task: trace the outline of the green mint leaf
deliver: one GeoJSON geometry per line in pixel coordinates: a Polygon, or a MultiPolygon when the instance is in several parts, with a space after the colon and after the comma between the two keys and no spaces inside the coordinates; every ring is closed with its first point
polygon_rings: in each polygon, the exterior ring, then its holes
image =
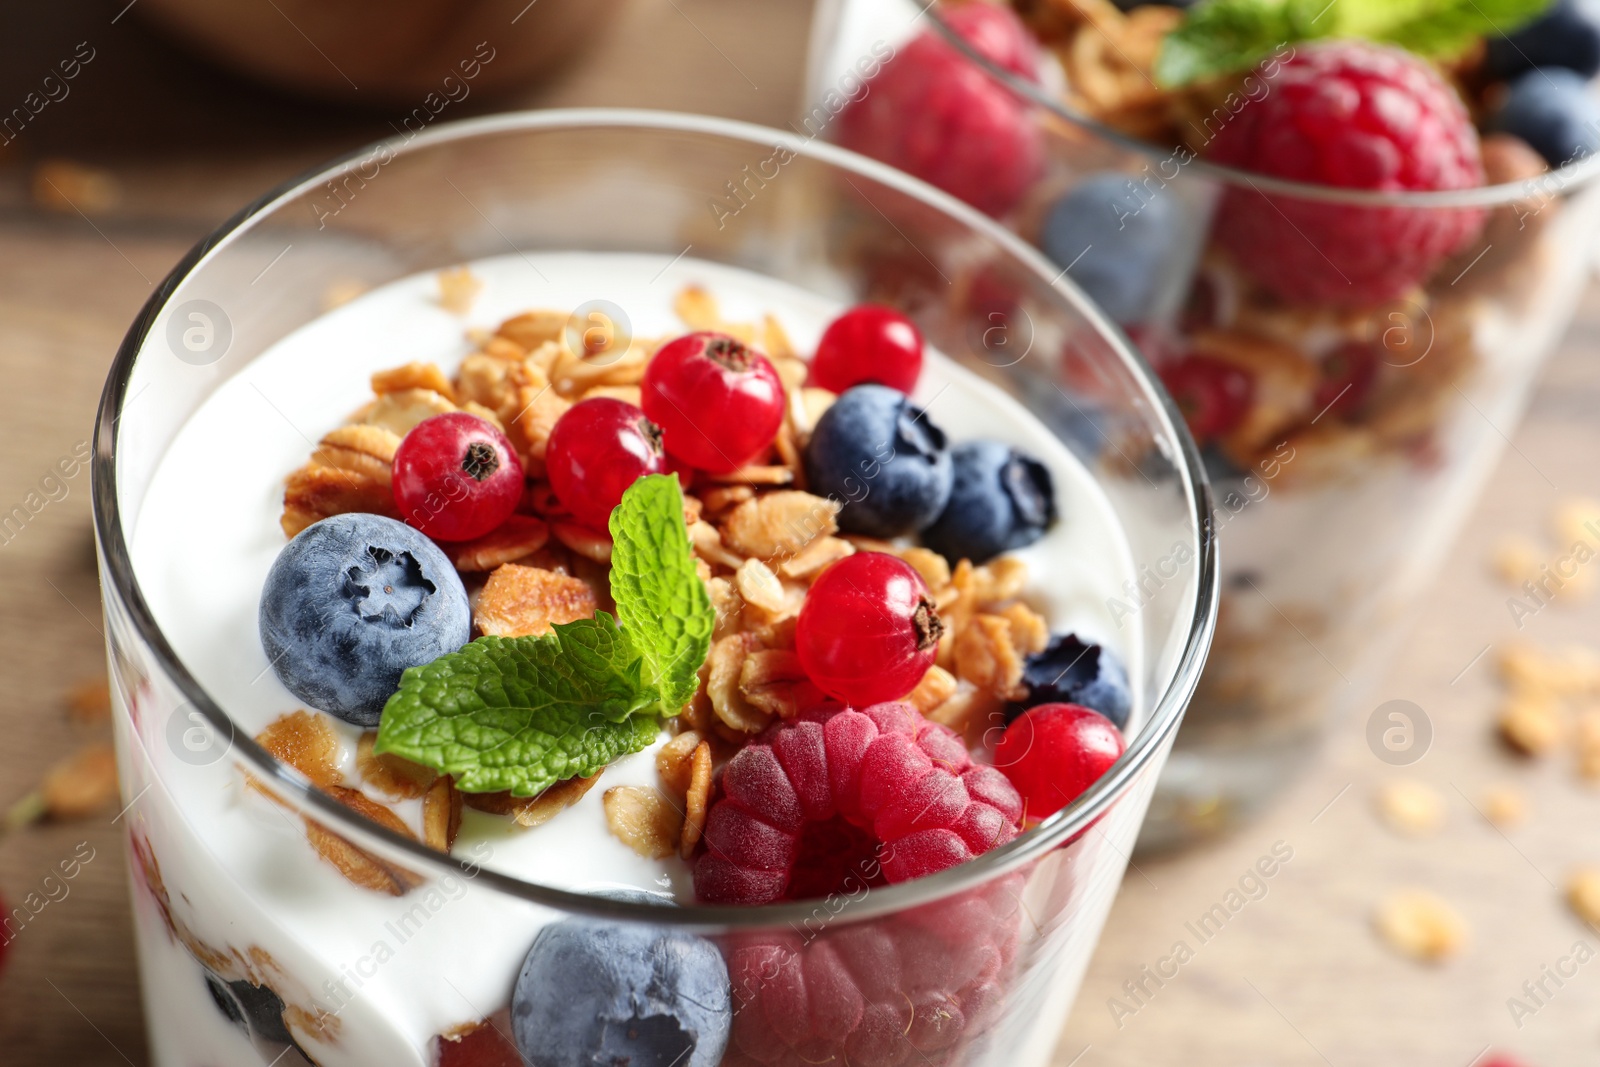
{"type": "Polygon", "coordinates": [[[1155,79],[1163,86],[1175,87],[1253,67],[1283,42],[1300,39],[1292,25],[1289,5],[1282,0],[1210,0],[1191,9],[1182,23],[1165,37],[1154,68],[1155,79]]]}
{"type": "Polygon", "coordinates": [[[1190,9],[1182,23],[1165,38],[1154,69],[1156,81],[1169,88],[1252,68],[1283,45],[1324,37],[1358,37],[1393,44],[1433,58],[1447,58],[1460,53],[1479,37],[1511,33],[1547,10],[1553,0],[1207,0],[1190,9]]]}
{"type": "Polygon", "coordinates": [[[697,673],[707,658],[715,616],[704,584],[697,573],[683,514],[683,499],[675,476],[651,475],[632,483],[611,515],[610,530],[614,541],[610,586],[621,626],[643,658],[645,680],[657,690],[661,714],[674,715],[693,697],[698,685],[697,673]]]}
{"type": "Polygon", "coordinates": [[[1544,13],[1551,5],[1551,0],[1388,0],[1383,8],[1383,23],[1368,35],[1429,57],[1448,58],[1458,55],[1482,37],[1510,34],[1544,13]]]}
{"type": "Polygon", "coordinates": [[[548,636],[510,638],[484,637],[424,665],[408,669],[383,711],[374,751],[397,755],[454,776],[457,788],[467,792],[506,791],[529,797],[559,781],[592,774],[621,756],[647,747],[659,733],[659,719],[642,713],[660,702],[656,690],[641,677],[642,657],[610,616],[600,612],[594,618],[556,626],[548,636]]]}

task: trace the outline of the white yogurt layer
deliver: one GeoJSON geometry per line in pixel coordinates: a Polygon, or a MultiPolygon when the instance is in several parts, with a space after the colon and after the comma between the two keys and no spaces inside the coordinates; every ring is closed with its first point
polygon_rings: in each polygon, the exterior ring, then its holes
{"type": "MultiPolygon", "coordinates": [[[[285,338],[217,390],[177,435],[132,525],[131,554],[143,593],[174,650],[245,734],[301,706],[273,675],[258,639],[257,605],[266,574],[285,542],[279,524],[284,476],[305,463],[317,440],[371,396],[370,374],[411,361],[436,362],[449,372],[473,349],[465,334],[532,308],[570,309],[600,299],[624,309],[638,337],[684,332],[672,308],[674,296],[689,283],[707,288],[733,322],[775,314],[799,351],[808,354],[842,305],[772,279],[707,262],[645,255],[573,253],[502,256],[470,264],[484,288],[466,317],[442,309],[431,272],[393,282],[323,316],[285,338]]],[[[417,893],[398,900],[357,888],[312,854],[299,821],[245,789],[227,763],[200,769],[151,750],[162,788],[151,800],[192,839],[194,863],[161,858],[173,896],[189,898],[184,918],[199,938],[213,945],[262,946],[343,1024],[339,1047],[317,1046],[324,1065],[367,1062],[422,1063],[430,1036],[503,1007],[527,947],[550,913],[458,880],[419,918],[417,893]]],[[[1117,629],[1105,607],[1136,574],[1132,555],[1109,503],[1081,463],[1017,402],[941,355],[929,352],[915,398],[954,443],[984,437],[1010,442],[1043,460],[1053,475],[1062,520],[1041,541],[1016,554],[1029,566],[1028,600],[1059,630],[1109,644],[1128,662],[1136,690],[1132,730],[1140,724],[1142,657],[1133,628],[1117,629]]],[[[619,760],[583,800],[533,831],[515,828],[509,820],[468,810],[455,850],[484,866],[543,884],[576,889],[628,886],[691,899],[690,874],[682,860],[644,860],[606,830],[601,801],[605,787],[657,784],[653,749],[619,760]]],[[[151,977],[159,967],[147,950],[147,997],[199,984],[175,953],[172,974],[151,977]]],[[[351,762],[359,730],[336,722],[351,762]]],[[[170,1032],[157,1038],[157,1049],[179,1047],[187,1038],[170,1032]]],[[[415,806],[399,812],[415,825],[415,806]]]]}

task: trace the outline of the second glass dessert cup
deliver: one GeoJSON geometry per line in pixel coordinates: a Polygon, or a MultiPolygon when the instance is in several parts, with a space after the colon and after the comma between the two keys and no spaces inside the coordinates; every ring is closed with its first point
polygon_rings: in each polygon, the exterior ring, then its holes
{"type": "MultiPolygon", "coordinates": [[[[1206,651],[1214,621],[1216,568],[1199,456],[1150,372],[1086,300],[1022,242],[947,197],[878,164],[774,130],[663,113],[587,111],[519,114],[447,126],[358,153],[255,203],[184,258],[138,317],[111,371],[97,431],[95,494],[139,950],[154,1061],[350,1065],[515,1063],[506,1009],[531,929],[578,916],[624,931],[667,931],[708,938],[732,966],[732,1037],[721,1063],[790,1063],[848,1036],[852,1064],[1044,1064],[1094,945],[1206,651]],[[1136,563],[1160,568],[1164,580],[1122,624],[1143,653],[1137,662],[1138,724],[1123,758],[1080,799],[1021,837],[966,864],[908,883],[778,906],[669,908],[554,888],[506,864],[492,836],[443,853],[365,819],[268,754],[202,677],[248,687],[257,651],[218,648],[218,662],[186,663],[144,593],[176,559],[137,569],[129,546],[156,469],[192,413],[273,345],[323,313],[330,291],[375,285],[493,255],[622,251],[659,257],[663,271],[692,250],[693,257],[796,284],[837,299],[892,302],[913,318],[931,343],[1038,414],[1081,399],[1057,384],[1060,353],[1070,353],[1118,447],[1067,439],[1111,503],[1136,563]],[[1027,312],[1035,355],[1020,359],[960,297],[978,280],[1001,287],[1027,312]],[[336,852],[342,844],[394,876],[393,894],[346,882],[307,845],[307,830],[336,852]],[[796,1031],[807,990],[844,990],[816,1033],[796,1031]],[[237,805],[245,790],[262,791],[276,803],[217,832],[216,810],[237,805]]],[[[195,486],[193,522],[206,523],[206,486],[195,486]]]]}
{"type": "MultiPolygon", "coordinates": [[[[1541,362],[1565,332],[1590,273],[1600,212],[1600,156],[1547,171],[1529,147],[1500,137],[1484,141],[1485,186],[1452,191],[1384,193],[1286,181],[1208,163],[1207,146],[1272,87],[1258,74],[1206,96],[1165,94],[1141,64],[1181,14],[1152,4],[1125,15],[1102,5],[1008,4],[1060,36],[1042,47],[1038,81],[985,56],[957,33],[961,5],[832,0],[818,6],[809,100],[843,104],[822,126],[830,137],[851,129],[850,107],[871,111],[870,129],[904,164],[990,205],[1015,230],[1048,251],[1064,273],[1097,275],[1096,299],[1128,332],[1186,408],[1217,495],[1212,524],[1225,548],[1218,630],[1213,652],[1147,820],[1142,847],[1165,848],[1214,837],[1262,812],[1298,774],[1341,713],[1363,714],[1383,699],[1372,688],[1517,421],[1541,362]],[[954,90],[923,112],[917,94],[893,95],[915,79],[886,72],[897,61],[942,66],[941,84],[964,87],[989,110],[965,127],[952,119],[954,90]],[[991,173],[959,168],[959,146],[922,154],[916,130],[984,130],[997,146],[991,173]],[[1449,256],[1418,249],[1452,239],[1460,244],[1449,256]],[[1137,228],[1143,245],[1117,244],[1137,228]]],[[[991,287],[978,292],[978,306],[1004,320],[1008,301],[991,287]]],[[[808,129],[835,108],[821,104],[807,116],[808,129]]]]}

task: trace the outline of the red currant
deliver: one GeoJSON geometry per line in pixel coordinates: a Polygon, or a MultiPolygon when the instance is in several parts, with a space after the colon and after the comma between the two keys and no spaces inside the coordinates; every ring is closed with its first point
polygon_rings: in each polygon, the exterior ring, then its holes
{"type": "Polygon", "coordinates": [[[908,394],[915,388],[923,363],[923,337],[909,318],[887,307],[867,304],[852,308],[835,319],[823,333],[810,368],[810,381],[820,387],[839,394],[861,383],[881,384],[908,394]]]}
{"type": "Polygon", "coordinates": [[[1224,361],[1204,356],[1191,355],[1161,369],[1161,377],[1176,401],[1195,437],[1203,441],[1223,435],[1240,425],[1250,409],[1254,396],[1254,381],[1244,369],[1224,361]]]}
{"type": "Polygon", "coordinates": [[[995,766],[1007,776],[1023,798],[1028,820],[1040,820],[1064,808],[1090,787],[1123,754],[1125,743],[1122,734],[1110,720],[1096,711],[1075,704],[1047,703],[1028,709],[1008,726],[994,750],[995,766]]]}
{"type": "Polygon", "coordinates": [[[943,627],[933,607],[926,586],[916,570],[897,557],[882,553],[860,552],[834,563],[813,583],[801,609],[796,628],[796,650],[802,667],[813,683],[825,693],[856,708],[901,698],[913,690],[933,663],[943,627]]]}
{"type": "Polygon", "coordinates": [[[466,541],[483,535],[500,525],[515,510],[522,493],[525,477],[520,460],[505,435],[487,421],[462,411],[432,416],[412,428],[397,447],[392,464],[392,488],[394,500],[404,520],[436,541],[466,541]]]}
{"type": "Polygon", "coordinates": [[[771,445],[782,423],[785,403],[784,386],[766,356],[734,338],[704,330],[680,337],[662,347],[648,365],[642,384],[643,413],[661,427],[665,447],[671,455],[697,469],[715,473],[728,473],[757,459],[771,445]]]}
{"type": "Polygon", "coordinates": [[[666,473],[668,468],[660,429],[636,406],[615,398],[597,397],[575,404],[558,420],[549,437],[546,455],[547,476],[558,500],[580,523],[603,531],[607,528],[610,515],[629,485],[644,475],[666,473]]]}
{"type": "Polygon", "coordinates": [[[1314,393],[1313,402],[1318,413],[1329,411],[1336,415],[1345,416],[1358,412],[1370,393],[1378,373],[1378,358],[1371,346],[1356,342],[1348,342],[1324,358],[1321,363],[1321,379],[1314,393]]]}

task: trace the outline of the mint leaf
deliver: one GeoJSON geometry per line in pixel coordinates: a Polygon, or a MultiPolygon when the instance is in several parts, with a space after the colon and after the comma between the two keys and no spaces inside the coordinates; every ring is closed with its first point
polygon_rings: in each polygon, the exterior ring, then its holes
{"type": "Polygon", "coordinates": [[[1303,39],[1304,31],[1295,25],[1291,4],[1281,0],[1210,0],[1191,9],[1183,22],[1165,37],[1154,68],[1154,76],[1161,86],[1175,87],[1252,67],[1285,42],[1303,39]]]}
{"type": "Polygon", "coordinates": [[[698,686],[697,673],[707,658],[715,616],[704,584],[697,573],[684,519],[682,495],[674,476],[651,475],[632,483],[611,515],[610,529],[614,542],[610,583],[619,622],[643,658],[645,680],[656,688],[661,714],[676,714],[692,697],[698,686]]]}
{"type": "Polygon", "coordinates": [[[374,750],[412,760],[454,777],[458,788],[467,792],[510,791],[517,796],[531,796],[557,782],[594,773],[621,756],[647,747],[659,733],[659,719],[639,713],[660,701],[656,691],[641,678],[642,659],[627,636],[606,613],[556,627],[551,635],[515,638],[483,637],[428,664],[408,669],[384,709],[374,750]]]}
{"type": "Polygon", "coordinates": [[[1183,22],[1165,38],[1154,69],[1156,81],[1170,88],[1251,68],[1284,44],[1324,37],[1359,37],[1394,44],[1432,58],[1448,58],[1460,53],[1479,37],[1511,33],[1547,10],[1553,0],[1208,0],[1190,9],[1183,22]]]}
{"type": "Polygon", "coordinates": [[[1549,0],[1428,0],[1396,3],[1387,24],[1375,37],[1426,56],[1446,58],[1458,55],[1480,37],[1505,35],[1513,32],[1542,14],[1552,5],[1549,0]]]}

